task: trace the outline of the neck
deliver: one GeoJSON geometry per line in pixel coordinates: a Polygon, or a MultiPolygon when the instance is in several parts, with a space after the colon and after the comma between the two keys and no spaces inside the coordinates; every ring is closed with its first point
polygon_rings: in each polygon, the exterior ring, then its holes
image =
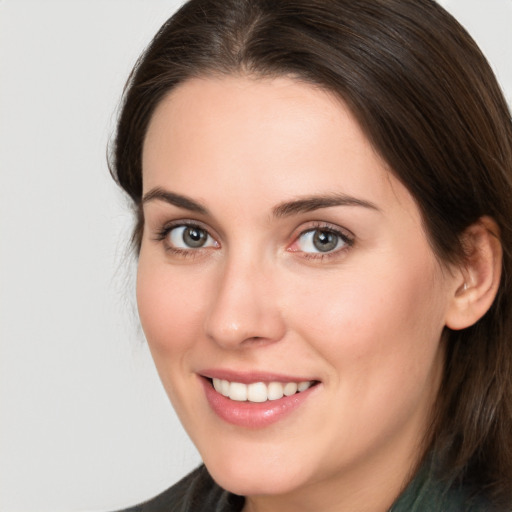
{"type": "Polygon", "coordinates": [[[327,480],[320,480],[307,486],[282,495],[264,495],[247,497],[243,512],[317,512],[321,510],[325,512],[386,512],[390,510],[393,504],[412,478],[417,468],[417,461],[410,461],[406,464],[399,464],[403,461],[396,455],[391,458],[385,458],[380,465],[372,456],[371,471],[362,466],[357,471],[353,470],[348,474],[327,480]]]}

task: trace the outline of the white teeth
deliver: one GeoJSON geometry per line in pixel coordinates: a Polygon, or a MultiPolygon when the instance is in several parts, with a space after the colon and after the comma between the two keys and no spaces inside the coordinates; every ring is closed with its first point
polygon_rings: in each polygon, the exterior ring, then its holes
{"type": "Polygon", "coordinates": [[[282,398],[284,394],[283,387],[282,383],[276,382],[272,382],[268,384],[268,389],[267,393],[269,401],[270,400],[276,400],[282,398]]]}
{"type": "Polygon", "coordinates": [[[253,383],[247,386],[248,390],[247,393],[247,397],[248,401],[255,402],[263,402],[267,401],[267,386],[262,382],[256,382],[258,383],[253,383]]]}
{"type": "Polygon", "coordinates": [[[212,380],[214,389],[221,394],[227,397],[229,397],[230,391],[230,385],[229,381],[215,378],[213,379],[212,380]]]}
{"type": "Polygon", "coordinates": [[[213,378],[213,386],[215,390],[224,396],[228,397],[232,400],[239,401],[248,401],[258,403],[264,402],[268,400],[276,400],[286,396],[290,396],[298,392],[303,392],[313,385],[313,381],[291,382],[284,383],[276,382],[271,382],[267,384],[260,382],[252,383],[248,385],[236,382],[231,382],[221,379],[213,378]]]}
{"type": "Polygon", "coordinates": [[[293,382],[289,382],[284,385],[284,391],[283,391],[285,396],[290,396],[296,393],[298,389],[298,384],[293,382]]]}
{"type": "Polygon", "coordinates": [[[247,396],[248,386],[242,383],[231,382],[229,388],[229,399],[237,401],[247,401],[247,396]]]}
{"type": "Polygon", "coordinates": [[[310,387],[312,383],[309,381],[303,381],[298,384],[298,391],[301,392],[305,391],[306,390],[310,387]]]}
{"type": "Polygon", "coordinates": [[[221,388],[220,386],[221,392],[222,394],[227,397],[229,396],[230,383],[226,380],[221,380],[221,388]]]}
{"type": "Polygon", "coordinates": [[[219,379],[214,378],[213,381],[213,386],[216,391],[220,393],[222,393],[221,388],[221,380],[219,379]]]}

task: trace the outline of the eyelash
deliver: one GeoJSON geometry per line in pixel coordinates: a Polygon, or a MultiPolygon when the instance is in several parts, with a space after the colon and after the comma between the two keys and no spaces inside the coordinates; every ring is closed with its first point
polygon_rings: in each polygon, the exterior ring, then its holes
{"type": "MultiPolygon", "coordinates": [[[[290,252],[297,253],[301,253],[301,257],[310,260],[317,260],[321,261],[338,257],[347,251],[354,245],[355,239],[354,235],[346,231],[323,222],[318,222],[311,225],[306,229],[302,229],[294,238],[293,242],[288,247],[298,243],[299,239],[306,234],[315,231],[330,233],[335,235],[345,244],[344,247],[323,253],[319,252],[309,252],[287,249],[290,252]]],[[[206,232],[208,236],[215,240],[208,229],[196,221],[185,220],[181,220],[166,224],[157,232],[154,240],[163,243],[165,251],[177,256],[185,258],[195,257],[199,256],[202,251],[200,249],[208,249],[211,247],[204,247],[184,249],[169,245],[167,239],[171,231],[179,227],[196,227],[206,232]]]]}
{"type": "Polygon", "coordinates": [[[201,250],[206,248],[188,249],[184,249],[172,246],[168,243],[167,239],[171,231],[179,227],[193,227],[198,228],[204,231],[212,238],[213,238],[208,229],[196,221],[182,220],[166,224],[159,230],[158,230],[154,239],[155,241],[163,243],[164,249],[167,252],[179,257],[188,258],[193,258],[199,256],[201,250]]]}
{"type": "Polygon", "coordinates": [[[301,257],[310,260],[323,261],[339,257],[344,254],[354,245],[355,239],[354,235],[347,231],[324,222],[316,222],[318,223],[313,223],[306,229],[302,229],[294,238],[292,245],[297,243],[301,237],[308,233],[316,231],[330,233],[335,235],[345,244],[344,247],[323,253],[319,252],[313,252],[295,251],[288,249],[291,252],[301,252],[301,257]]]}

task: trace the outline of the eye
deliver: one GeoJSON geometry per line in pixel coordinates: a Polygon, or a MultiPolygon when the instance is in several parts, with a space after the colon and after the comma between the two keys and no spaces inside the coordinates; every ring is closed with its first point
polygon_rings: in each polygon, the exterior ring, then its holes
{"type": "Polygon", "coordinates": [[[316,228],[303,232],[298,238],[294,245],[295,246],[293,250],[308,253],[318,253],[322,254],[329,253],[342,249],[347,246],[351,245],[351,240],[345,235],[328,228],[316,228]]]}
{"type": "Polygon", "coordinates": [[[214,247],[217,245],[215,241],[204,228],[194,225],[180,225],[168,229],[166,236],[168,242],[171,248],[180,249],[196,249],[208,247],[214,247]]]}

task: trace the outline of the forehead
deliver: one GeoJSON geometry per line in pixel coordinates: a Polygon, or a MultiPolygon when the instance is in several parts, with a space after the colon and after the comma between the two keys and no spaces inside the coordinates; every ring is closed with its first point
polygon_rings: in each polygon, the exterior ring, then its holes
{"type": "Polygon", "coordinates": [[[370,202],[380,202],[384,206],[391,200],[410,204],[413,198],[388,170],[387,166],[375,151],[346,105],[332,93],[290,78],[267,79],[242,77],[191,79],[172,91],[157,107],[147,131],[143,154],[143,183],[145,192],[155,187],[168,187],[176,192],[196,196],[207,201],[224,201],[235,197],[244,205],[252,204],[257,193],[260,205],[289,199],[298,195],[335,192],[353,195],[364,195],[370,202]]]}

